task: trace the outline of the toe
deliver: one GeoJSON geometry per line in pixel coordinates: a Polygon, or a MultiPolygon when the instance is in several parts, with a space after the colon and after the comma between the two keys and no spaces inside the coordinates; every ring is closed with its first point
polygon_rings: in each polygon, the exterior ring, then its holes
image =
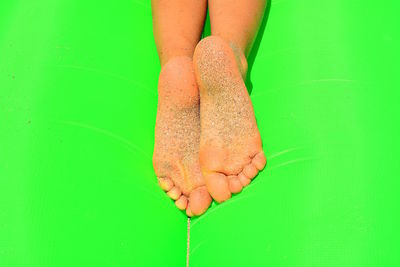
{"type": "Polygon", "coordinates": [[[254,158],[253,157],[252,164],[254,164],[258,170],[262,170],[265,167],[266,163],[266,159],[265,155],[263,151],[259,152],[254,158]]]}
{"type": "Polygon", "coordinates": [[[190,208],[190,205],[188,205],[186,209],[186,213],[188,217],[190,217],[194,216],[190,208]]]}
{"type": "Polygon", "coordinates": [[[174,185],[173,181],[169,178],[158,178],[158,180],[159,184],[162,189],[162,190],[166,191],[166,192],[171,190],[172,189],[174,185]]]}
{"type": "Polygon", "coordinates": [[[229,189],[229,185],[227,177],[224,174],[220,173],[212,172],[207,174],[204,176],[206,182],[207,188],[213,199],[219,203],[225,201],[231,197],[231,192],[229,189]]]}
{"type": "Polygon", "coordinates": [[[242,172],[248,179],[252,179],[253,178],[257,175],[258,171],[257,167],[253,164],[251,163],[247,165],[246,165],[243,170],[242,172]]]}
{"type": "Polygon", "coordinates": [[[242,185],[237,176],[229,176],[228,178],[229,184],[229,188],[232,193],[239,193],[242,189],[243,186],[242,185]]]}
{"type": "Polygon", "coordinates": [[[189,200],[189,206],[190,210],[193,215],[198,215],[202,214],[207,210],[210,205],[212,201],[212,199],[208,191],[207,190],[206,186],[202,186],[193,190],[190,195],[189,200]]]}
{"type": "Polygon", "coordinates": [[[239,180],[242,185],[242,186],[246,186],[251,182],[250,179],[247,178],[243,173],[243,172],[239,174],[238,177],[239,180]]]}
{"type": "Polygon", "coordinates": [[[176,206],[181,210],[185,210],[187,207],[188,200],[186,196],[182,195],[175,201],[176,206]]]}
{"type": "Polygon", "coordinates": [[[167,194],[171,199],[176,200],[180,197],[181,193],[181,191],[178,187],[174,186],[172,189],[167,192],[167,194]]]}

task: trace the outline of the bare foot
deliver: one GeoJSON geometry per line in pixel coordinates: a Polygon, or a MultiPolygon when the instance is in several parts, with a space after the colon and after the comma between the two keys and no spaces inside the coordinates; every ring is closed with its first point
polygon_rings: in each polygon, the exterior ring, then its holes
{"type": "Polygon", "coordinates": [[[162,189],[167,192],[168,196],[174,200],[177,207],[182,210],[186,210],[187,216],[199,215],[205,212],[211,203],[212,200],[205,186],[205,182],[200,170],[199,159],[200,120],[199,113],[199,94],[193,70],[193,66],[192,59],[188,57],[177,57],[168,61],[162,68],[159,79],[158,90],[158,107],[155,131],[155,143],[153,159],[153,163],[155,171],[162,189]]]}
{"type": "Polygon", "coordinates": [[[200,149],[199,155],[201,167],[209,193],[218,202],[222,202],[230,198],[232,193],[237,193],[241,191],[243,186],[248,185],[251,181],[266,164],[266,159],[262,149],[261,139],[256,122],[252,104],[243,80],[246,70],[246,59],[233,44],[228,44],[220,38],[215,36],[211,36],[202,40],[196,47],[193,60],[195,73],[200,92],[201,126],[200,149]]]}

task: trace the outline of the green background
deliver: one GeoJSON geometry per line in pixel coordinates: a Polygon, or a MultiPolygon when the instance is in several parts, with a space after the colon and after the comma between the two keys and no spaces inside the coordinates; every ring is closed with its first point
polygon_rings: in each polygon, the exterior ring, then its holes
{"type": "MultiPolygon", "coordinates": [[[[60,0],[2,0],[0,4],[0,267],[123,266],[185,266],[186,246],[186,218],[159,188],[153,173],[151,160],[157,100],[156,90],[159,65],[152,33],[150,2],[145,0],[95,1],[60,0]]],[[[191,266],[363,266],[400,266],[399,195],[400,179],[399,82],[399,1],[367,1],[273,0],[269,13],[250,59],[252,98],[269,165],[248,188],[231,200],[213,207],[203,216],[192,221],[190,257],[191,266]]]]}

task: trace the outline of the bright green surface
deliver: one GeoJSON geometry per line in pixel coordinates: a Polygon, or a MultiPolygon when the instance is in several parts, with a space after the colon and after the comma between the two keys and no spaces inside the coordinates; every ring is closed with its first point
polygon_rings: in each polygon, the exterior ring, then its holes
{"type": "MultiPolygon", "coordinates": [[[[152,34],[150,5],[145,0],[109,2],[66,0],[0,1],[0,267],[117,266],[185,266],[186,219],[159,189],[152,171],[151,158],[156,107],[156,89],[159,66],[152,34]]],[[[192,221],[191,266],[360,266],[400,266],[399,201],[399,139],[399,35],[398,2],[293,0],[276,0],[272,4],[267,25],[251,73],[253,88],[252,97],[269,162],[265,171],[242,193],[222,205],[214,206],[203,217],[192,221]]]]}

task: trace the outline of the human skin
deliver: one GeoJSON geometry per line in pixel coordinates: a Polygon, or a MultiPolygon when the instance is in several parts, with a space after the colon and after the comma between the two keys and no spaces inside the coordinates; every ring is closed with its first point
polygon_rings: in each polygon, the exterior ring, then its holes
{"type": "Polygon", "coordinates": [[[169,0],[152,0],[152,6],[154,35],[161,66],[158,87],[158,106],[155,133],[155,143],[153,157],[153,165],[161,187],[172,198],[179,209],[184,210],[190,216],[203,214],[207,209],[212,200],[205,186],[204,178],[201,172],[198,155],[200,135],[199,100],[198,86],[195,79],[192,60],[194,49],[200,39],[206,14],[207,1],[169,0]]]}
{"type": "Polygon", "coordinates": [[[200,215],[206,211],[212,201],[211,196],[219,202],[229,199],[232,193],[239,193],[265,165],[266,160],[262,150],[261,141],[252,106],[244,81],[247,71],[247,58],[265,10],[266,2],[259,0],[213,0],[208,3],[210,15],[212,36],[204,39],[199,43],[206,13],[207,1],[163,0],[152,0],[153,18],[153,29],[161,66],[158,88],[159,95],[157,117],[155,131],[155,144],[153,158],[153,165],[161,187],[173,199],[179,209],[185,210],[188,216],[200,215]]]}
{"type": "Polygon", "coordinates": [[[263,0],[211,0],[209,4],[209,8],[211,27],[211,36],[204,39],[196,46],[194,57],[194,64],[196,79],[199,86],[200,95],[201,133],[200,149],[199,153],[201,168],[209,192],[216,202],[222,202],[230,198],[232,193],[238,193],[265,167],[266,160],[262,147],[260,135],[256,122],[252,104],[244,82],[247,72],[247,59],[264,14],[267,2],[263,0]]]}

